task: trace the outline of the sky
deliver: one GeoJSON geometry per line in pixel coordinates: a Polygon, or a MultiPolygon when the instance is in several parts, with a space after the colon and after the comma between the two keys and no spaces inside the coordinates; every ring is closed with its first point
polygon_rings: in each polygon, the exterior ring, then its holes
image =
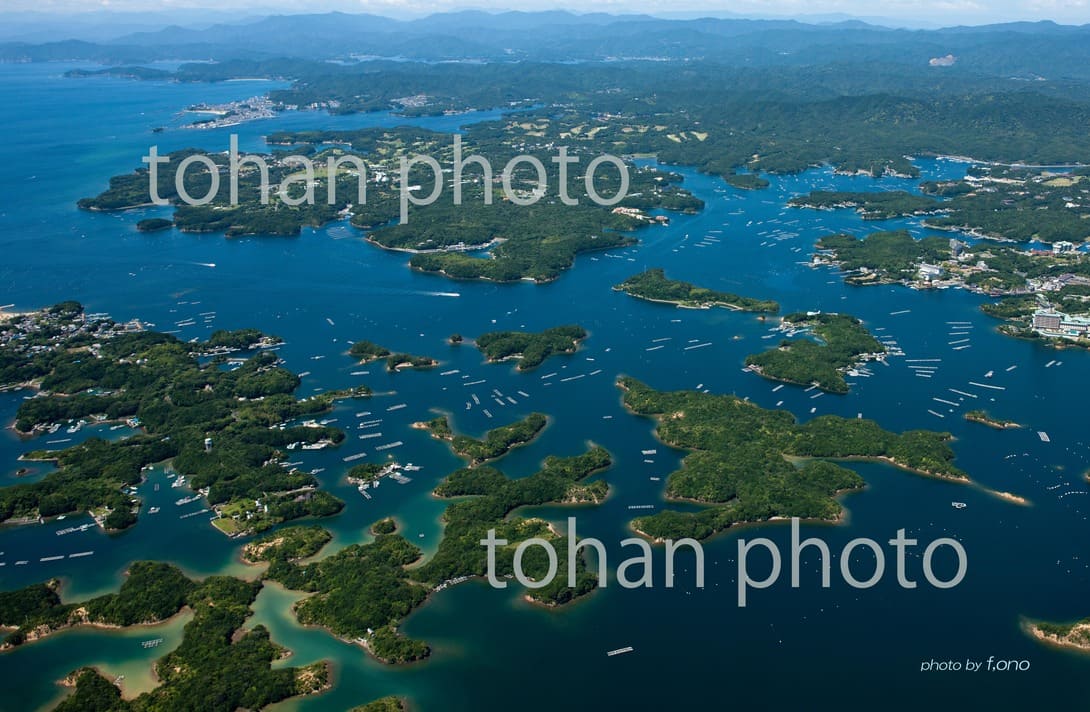
{"type": "Polygon", "coordinates": [[[579,12],[644,13],[668,16],[735,15],[770,17],[798,17],[840,14],[864,18],[887,18],[905,20],[924,25],[981,24],[1014,20],[1052,20],[1067,24],[1090,24],[1090,0],[673,0],[667,3],[657,0],[479,0],[281,0],[274,2],[267,0],[0,0],[0,12],[68,13],[99,10],[130,12],[180,12],[190,17],[194,8],[214,7],[218,14],[228,11],[244,11],[260,14],[331,11],[368,12],[390,16],[407,17],[464,9],[481,9],[489,11],[563,9],[579,12]]]}

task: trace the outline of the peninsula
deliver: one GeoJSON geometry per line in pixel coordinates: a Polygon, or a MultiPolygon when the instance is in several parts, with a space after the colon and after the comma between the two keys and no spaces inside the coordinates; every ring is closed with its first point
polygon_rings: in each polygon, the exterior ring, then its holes
{"type": "Polygon", "coordinates": [[[499,458],[507,454],[511,449],[528,444],[538,436],[547,424],[548,420],[546,416],[540,413],[533,413],[525,418],[514,423],[489,430],[481,440],[470,436],[455,434],[452,429],[447,416],[442,416],[431,421],[414,424],[414,427],[425,429],[435,438],[448,441],[456,454],[469,460],[475,465],[499,458]]]}

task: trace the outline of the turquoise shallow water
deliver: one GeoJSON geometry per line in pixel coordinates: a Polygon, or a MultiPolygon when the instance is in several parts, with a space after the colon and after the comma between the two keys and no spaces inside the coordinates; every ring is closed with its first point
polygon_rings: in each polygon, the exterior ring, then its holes
{"type": "MultiPolygon", "coordinates": [[[[74,201],[100,191],[110,175],[132,169],[150,146],[224,148],[232,130],[246,149],[262,148],[261,135],[282,128],[341,128],[406,123],[389,115],[335,117],[302,112],[226,130],[150,132],[153,126],[178,126],[177,111],[190,103],[241,98],[266,90],[268,82],[234,82],[210,86],[61,77],[68,65],[0,66],[0,110],[0,121],[18,141],[14,159],[0,163],[0,303],[29,309],[71,297],[119,319],[140,317],[167,331],[195,318],[179,335],[189,339],[217,328],[257,327],[286,337],[281,353],[295,372],[307,371],[300,394],[362,382],[387,395],[343,405],[330,417],[352,430],[359,419],[382,418],[382,437],[298,457],[349,505],[328,523],[338,545],[362,540],[371,521],[395,513],[409,537],[429,551],[438,541],[443,504],[427,494],[459,462],[441,445],[407,426],[438,408],[451,412],[457,429],[475,434],[538,409],[554,417],[543,437],[499,463],[511,475],[529,474],[546,454],[576,454],[591,439],[614,453],[610,499],[600,507],[575,510],[581,533],[608,541],[616,564],[633,505],[661,504],[662,481],[681,457],[654,440],[651,423],[623,413],[614,380],[622,372],[661,388],[703,388],[745,396],[765,407],[782,404],[802,419],[827,413],[874,418],[888,429],[939,428],[955,433],[958,464],[983,485],[1027,496],[1033,507],[1016,507],[976,489],[925,480],[879,465],[855,465],[869,487],[844,499],[851,515],[843,526],[804,526],[838,551],[853,537],[887,540],[901,527],[923,542],[952,535],[965,544],[970,568],[963,584],[950,591],[898,589],[889,570],[883,585],[863,592],[848,588],[835,574],[833,588],[822,590],[811,562],[798,591],[785,580],[736,607],[734,560],[738,537],[768,536],[788,551],[788,530],[780,525],[744,530],[707,543],[707,586],[637,591],[609,587],[560,612],[540,610],[475,581],[440,593],[405,623],[406,632],[431,642],[436,654],[423,664],[391,669],[319,630],[296,626],[286,608],[296,595],[270,586],[258,598],[256,618],[296,653],[291,663],[334,659],[338,686],[323,697],[285,703],[284,709],[342,709],[383,694],[406,694],[422,709],[711,706],[794,704],[809,709],[917,708],[921,703],[1017,709],[1034,704],[1085,704],[1090,695],[1088,658],[1038,646],[1019,632],[1020,615],[1060,620],[1090,615],[1085,430],[1077,412],[1090,392],[1088,354],[1050,351],[998,335],[973,294],[845,287],[833,272],[805,267],[815,239],[828,232],[904,226],[924,234],[912,220],[865,223],[852,213],[785,209],[788,197],[820,187],[878,191],[911,186],[911,181],[835,176],[828,169],[775,180],[770,190],[747,194],[685,169],[686,184],[709,205],[699,216],[675,216],[669,227],[644,230],[636,248],[579,258],[575,268],[548,286],[460,283],[408,271],[406,256],[375,249],[345,224],[305,231],[299,238],[224,238],[218,235],[138,234],[133,225],[152,210],[113,215],[79,212],[74,201]],[[820,397],[740,371],[745,355],[766,347],[769,323],[723,310],[696,311],[640,302],[608,288],[651,265],[701,285],[780,300],[784,308],[849,311],[898,341],[907,355],[855,382],[851,395],[820,397]],[[583,350],[528,374],[484,364],[475,348],[446,346],[451,331],[471,336],[497,328],[541,328],[576,321],[592,332],[583,350]],[[424,466],[409,485],[384,484],[369,502],[339,482],[344,456],[393,440],[405,441],[397,456],[424,466]],[[343,353],[360,337],[443,360],[434,372],[393,374],[355,366],[343,353]],[[1032,668],[1022,673],[920,673],[921,660],[989,657],[1028,659],[1032,668]],[[1003,433],[964,422],[959,412],[980,405],[1031,427],[1003,433]],[[991,369],[996,387],[953,411],[941,402],[991,369]],[[487,403],[494,387],[519,403],[465,411],[472,392],[487,403]],[[971,348],[953,351],[950,321],[972,322],[971,348]],[[913,376],[906,359],[943,359],[930,381],[913,376]],[[604,651],[630,645],[634,653],[607,659],[604,651]],[[639,452],[658,448],[650,465],[639,452]]],[[[0,530],[0,587],[8,589],[59,575],[73,601],[115,588],[129,561],[170,559],[194,574],[257,574],[237,561],[239,545],[217,534],[201,516],[179,518],[201,506],[175,507],[179,495],[157,471],[142,489],[148,504],[163,507],[123,535],[52,533],[77,521],[0,530]],[[39,558],[85,551],[94,555],[52,563],[39,558]]],[[[101,664],[130,678],[149,656],[137,643],[145,635],[81,630],[0,657],[0,675],[21,684],[7,687],[0,709],[32,709],[57,698],[55,681],[80,664],[101,664]]],[[[43,445],[0,431],[0,484],[14,482],[17,454],[43,445]]],[[[497,113],[413,121],[444,132],[497,113]]],[[[964,164],[921,160],[926,178],[960,176],[964,164]]],[[[0,418],[9,423],[23,394],[0,394],[0,418]]],[[[572,510],[542,507],[534,512],[562,522],[572,510]]]]}

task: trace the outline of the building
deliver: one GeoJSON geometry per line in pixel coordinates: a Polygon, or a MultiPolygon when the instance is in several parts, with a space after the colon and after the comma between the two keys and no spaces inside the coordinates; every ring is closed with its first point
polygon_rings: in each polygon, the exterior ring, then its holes
{"type": "Polygon", "coordinates": [[[1045,311],[1038,310],[1033,316],[1032,329],[1039,331],[1055,331],[1059,329],[1063,319],[1063,315],[1057,312],[1045,311]]]}
{"type": "Polygon", "coordinates": [[[1047,310],[1039,310],[1034,313],[1032,329],[1043,336],[1055,338],[1076,339],[1087,338],[1090,334],[1090,317],[1082,316],[1074,316],[1047,310]]]}
{"type": "Polygon", "coordinates": [[[919,268],[918,274],[921,279],[931,280],[941,278],[944,274],[943,268],[937,265],[926,263],[922,263],[919,268]]]}

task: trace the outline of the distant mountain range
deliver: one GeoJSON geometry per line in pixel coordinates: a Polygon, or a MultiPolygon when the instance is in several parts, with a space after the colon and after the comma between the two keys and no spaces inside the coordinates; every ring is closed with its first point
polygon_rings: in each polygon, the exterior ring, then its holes
{"type": "Polygon", "coordinates": [[[795,66],[821,64],[875,62],[921,66],[936,58],[954,58],[935,65],[943,70],[1031,80],[1090,79],[1090,26],[1067,26],[1049,22],[1026,22],[929,30],[894,29],[851,19],[834,22],[724,18],[666,19],[644,15],[574,14],[560,11],[490,13],[466,10],[404,21],[375,15],[338,13],[244,17],[223,14],[223,21],[207,24],[221,16],[193,15],[186,24],[156,28],[150,16],[132,16],[127,24],[84,23],[81,38],[67,39],[65,32],[74,31],[75,18],[55,28],[51,40],[43,41],[42,30],[32,30],[34,17],[23,16],[14,26],[7,25],[0,36],[9,36],[20,26],[37,41],[0,42],[0,61],[86,60],[114,64],[138,64],[161,60],[263,60],[286,57],[343,61],[372,56],[423,61],[479,60],[486,61],[596,61],[625,59],[704,60],[744,66],[795,66]]]}

